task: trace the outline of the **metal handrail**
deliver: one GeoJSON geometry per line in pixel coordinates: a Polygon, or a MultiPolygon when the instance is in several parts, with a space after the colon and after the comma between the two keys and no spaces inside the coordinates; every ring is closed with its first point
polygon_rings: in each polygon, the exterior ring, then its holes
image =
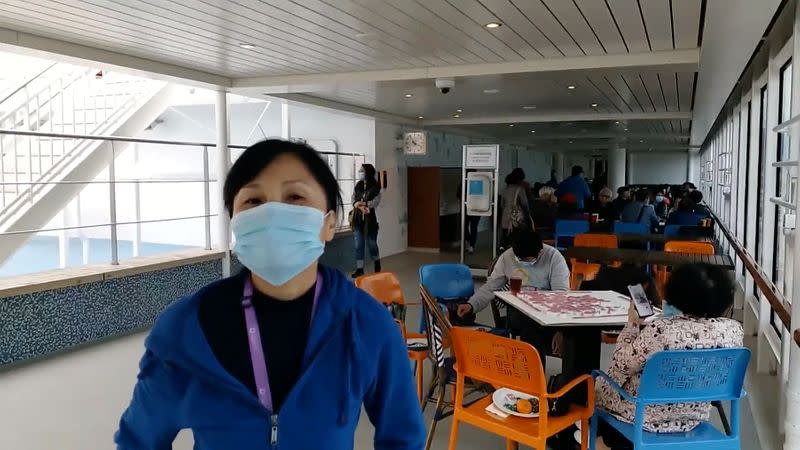
{"type": "Polygon", "coordinates": [[[5,99],[0,100],[0,104],[4,103],[19,92],[24,89],[34,81],[43,75],[48,71],[57,65],[59,63],[53,63],[36,75],[32,77],[4,98],[5,99]]]}
{"type": "MultiPolygon", "coordinates": [[[[15,135],[24,136],[51,137],[80,140],[96,140],[148,144],[158,144],[180,146],[187,146],[216,148],[216,143],[208,142],[176,141],[163,140],[128,137],[104,135],[93,135],[31,131],[0,129],[0,135],[15,135]]],[[[362,157],[364,154],[353,153],[335,152],[317,151],[318,154],[329,155],[357,157],[362,157]]],[[[245,145],[228,144],[228,149],[246,149],[251,146],[245,145]]]]}
{"type": "Polygon", "coordinates": [[[735,237],[731,233],[722,222],[717,215],[711,212],[713,218],[735,252],[753,278],[756,285],[770,304],[775,313],[787,329],[791,327],[791,307],[787,305],[785,298],[778,290],[776,286],[769,280],[759,265],[735,237]]]}

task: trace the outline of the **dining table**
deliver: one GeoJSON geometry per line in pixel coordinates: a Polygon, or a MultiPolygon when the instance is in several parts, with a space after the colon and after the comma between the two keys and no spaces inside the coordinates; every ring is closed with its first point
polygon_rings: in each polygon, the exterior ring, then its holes
{"type": "Polygon", "coordinates": [[[721,267],[728,270],[733,270],[735,266],[731,256],[716,254],[712,255],[692,253],[679,253],[654,250],[619,248],[575,247],[570,247],[562,251],[565,257],[569,259],[586,260],[603,263],[608,263],[618,261],[625,263],[639,264],[674,265],[693,263],[705,263],[721,267]]]}
{"type": "Polygon", "coordinates": [[[601,335],[602,330],[612,328],[620,328],[628,322],[628,311],[631,301],[629,297],[613,291],[550,291],[524,290],[517,294],[507,291],[494,292],[496,298],[542,326],[556,329],[563,334],[563,342],[561,351],[562,365],[562,373],[570,379],[582,374],[590,374],[592,370],[600,368],[601,335]]]}

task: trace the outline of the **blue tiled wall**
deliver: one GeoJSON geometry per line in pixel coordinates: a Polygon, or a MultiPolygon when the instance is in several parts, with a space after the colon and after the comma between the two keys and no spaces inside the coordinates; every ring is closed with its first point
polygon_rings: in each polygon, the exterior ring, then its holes
{"type": "MultiPolygon", "coordinates": [[[[23,295],[0,298],[0,367],[30,359],[44,356],[96,341],[112,338],[149,327],[161,311],[173,302],[222,277],[222,261],[216,260],[70,287],[23,295]]],[[[347,273],[355,267],[352,233],[340,234],[328,246],[320,262],[347,273]]],[[[234,256],[231,263],[231,273],[237,273],[243,268],[234,256]]]]}
{"type": "Polygon", "coordinates": [[[66,350],[79,345],[128,333],[149,327],[160,312],[171,303],[222,277],[222,265],[220,259],[71,287],[11,297],[0,298],[0,367],[24,360],[66,350]]]}

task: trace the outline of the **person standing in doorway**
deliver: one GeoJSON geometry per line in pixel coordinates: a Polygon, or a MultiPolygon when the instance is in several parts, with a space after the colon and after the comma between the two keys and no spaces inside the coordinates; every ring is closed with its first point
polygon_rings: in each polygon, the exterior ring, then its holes
{"type": "Polygon", "coordinates": [[[352,200],[354,210],[353,217],[353,229],[355,238],[356,270],[352,275],[353,279],[364,275],[365,259],[365,250],[369,251],[370,256],[374,262],[375,272],[381,272],[381,265],[377,240],[379,226],[375,209],[379,206],[381,199],[381,188],[376,176],[376,168],[370,164],[363,164],[358,171],[358,182],[355,187],[352,200]]]}

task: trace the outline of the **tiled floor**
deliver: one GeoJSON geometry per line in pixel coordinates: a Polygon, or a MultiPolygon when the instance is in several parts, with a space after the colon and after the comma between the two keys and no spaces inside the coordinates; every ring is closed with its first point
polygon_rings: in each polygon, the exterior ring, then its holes
{"type": "MultiPolygon", "coordinates": [[[[418,287],[418,268],[425,264],[456,261],[459,256],[451,254],[406,253],[385,260],[384,269],[395,273],[401,281],[407,302],[417,302],[419,298],[418,287]]],[[[498,450],[505,449],[505,440],[467,425],[462,425],[459,433],[458,450],[498,450]]],[[[777,439],[774,437],[760,444],[756,431],[748,400],[743,401],[741,418],[742,436],[742,450],[777,450],[777,439]]],[[[356,435],[356,449],[372,448],[373,428],[364,414],[356,435]]],[[[432,449],[447,449],[451,422],[448,418],[439,423],[433,442],[432,449]]],[[[409,306],[406,321],[409,327],[415,327],[419,322],[420,307],[416,306],[409,306]]],[[[604,368],[609,364],[613,350],[613,346],[604,346],[601,363],[604,368]]],[[[560,360],[551,358],[548,362],[548,373],[557,373],[560,369],[560,360]]],[[[491,315],[488,309],[479,314],[479,321],[491,323],[491,315]]],[[[757,377],[758,385],[763,385],[766,390],[770,380],[770,376],[757,377]]],[[[434,408],[431,404],[426,411],[426,425],[430,424],[434,408]]],[[[426,384],[431,369],[426,365],[426,384]]],[[[714,420],[718,420],[716,413],[711,413],[714,420]]]]}

